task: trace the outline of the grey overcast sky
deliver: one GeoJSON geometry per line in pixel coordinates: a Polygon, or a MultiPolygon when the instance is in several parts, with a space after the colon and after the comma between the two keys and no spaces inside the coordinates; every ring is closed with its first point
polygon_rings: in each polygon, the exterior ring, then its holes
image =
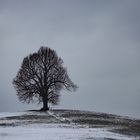
{"type": "Polygon", "coordinates": [[[71,78],[79,87],[78,92],[70,93],[66,91],[62,91],[60,105],[52,108],[62,108],[88,110],[132,116],[133,117],[140,118],[140,7],[140,0],[59,0],[0,0],[0,111],[16,111],[32,109],[39,109],[41,105],[28,105],[20,103],[17,98],[15,89],[13,88],[12,81],[20,67],[22,61],[25,56],[38,50],[42,46],[48,46],[55,50],[60,57],[64,60],[64,67],[65,65],[71,78]]]}

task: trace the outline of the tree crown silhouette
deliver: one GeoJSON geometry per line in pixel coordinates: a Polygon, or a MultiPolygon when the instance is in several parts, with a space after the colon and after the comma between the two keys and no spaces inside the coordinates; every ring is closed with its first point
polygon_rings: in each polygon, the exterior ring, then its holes
{"type": "Polygon", "coordinates": [[[60,92],[63,88],[64,89],[71,91],[75,91],[78,87],[72,82],[67,73],[67,71],[65,67],[63,67],[63,60],[59,57],[57,55],[55,51],[47,47],[41,47],[38,51],[25,57],[23,60],[21,67],[13,81],[14,86],[17,92],[17,95],[20,101],[30,103],[37,100],[39,103],[43,102],[43,106],[42,110],[49,110],[48,103],[50,103],[55,105],[59,102],[60,92]]]}

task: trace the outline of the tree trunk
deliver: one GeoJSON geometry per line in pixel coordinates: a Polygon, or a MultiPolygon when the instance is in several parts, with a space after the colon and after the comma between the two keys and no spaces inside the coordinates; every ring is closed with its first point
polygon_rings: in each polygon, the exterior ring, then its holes
{"type": "Polygon", "coordinates": [[[43,99],[42,98],[43,104],[43,108],[41,108],[42,111],[46,111],[49,110],[48,103],[48,99],[46,94],[42,97],[43,99]]]}

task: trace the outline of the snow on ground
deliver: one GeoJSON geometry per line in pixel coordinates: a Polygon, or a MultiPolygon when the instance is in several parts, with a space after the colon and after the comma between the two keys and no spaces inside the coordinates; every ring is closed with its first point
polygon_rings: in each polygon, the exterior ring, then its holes
{"type": "Polygon", "coordinates": [[[53,128],[53,126],[37,125],[24,126],[10,127],[0,128],[0,139],[5,140],[25,140],[78,140],[99,139],[107,138],[121,140],[133,140],[133,138],[126,136],[121,135],[112,133],[113,132],[109,132],[105,129],[97,128],[77,128],[65,127],[63,124],[60,128],[60,126],[56,126],[56,124],[55,123],[53,128]]]}
{"type": "Polygon", "coordinates": [[[28,113],[26,112],[0,112],[0,118],[14,116],[18,116],[23,115],[28,113]]]}
{"type": "MultiPolygon", "coordinates": [[[[57,123],[34,123],[36,122],[30,123],[28,125],[28,121],[27,120],[23,120],[22,121],[27,121],[27,123],[20,123],[20,125],[10,126],[0,126],[0,140],[105,140],[109,139],[114,140],[136,140],[136,138],[125,135],[117,134],[118,133],[109,132],[107,128],[94,128],[82,127],[79,125],[77,125],[72,123],[66,124],[68,123],[64,123],[65,119],[66,118],[61,118],[57,116],[56,117],[53,113],[49,112],[50,113],[41,113],[41,115],[51,116],[55,117],[52,119],[56,119],[62,121],[62,124],[61,122],[57,123]]],[[[25,115],[40,115],[39,113],[29,112],[18,112],[16,113],[0,113],[0,124],[10,122],[11,120],[12,124],[14,121],[15,123],[20,121],[22,120],[20,120],[13,119],[6,120],[8,119],[3,117],[7,117],[20,116],[27,114],[25,115]]]]}

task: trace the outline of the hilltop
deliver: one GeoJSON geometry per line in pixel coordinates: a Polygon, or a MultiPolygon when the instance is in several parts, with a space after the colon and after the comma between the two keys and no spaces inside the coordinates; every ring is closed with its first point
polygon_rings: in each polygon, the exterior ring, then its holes
{"type": "Polygon", "coordinates": [[[52,110],[45,112],[33,110],[31,111],[18,112],[8,113],[0,113],[0,139],[9,140],[14,140],[18,139],[23,140],[58,140],[65,140],[69,139],[74,140],[136,140],[140,139],[140,120],[127,117],[119,116],[111,114],[109,114],[94,112],[74,110],[52,110]]]}

